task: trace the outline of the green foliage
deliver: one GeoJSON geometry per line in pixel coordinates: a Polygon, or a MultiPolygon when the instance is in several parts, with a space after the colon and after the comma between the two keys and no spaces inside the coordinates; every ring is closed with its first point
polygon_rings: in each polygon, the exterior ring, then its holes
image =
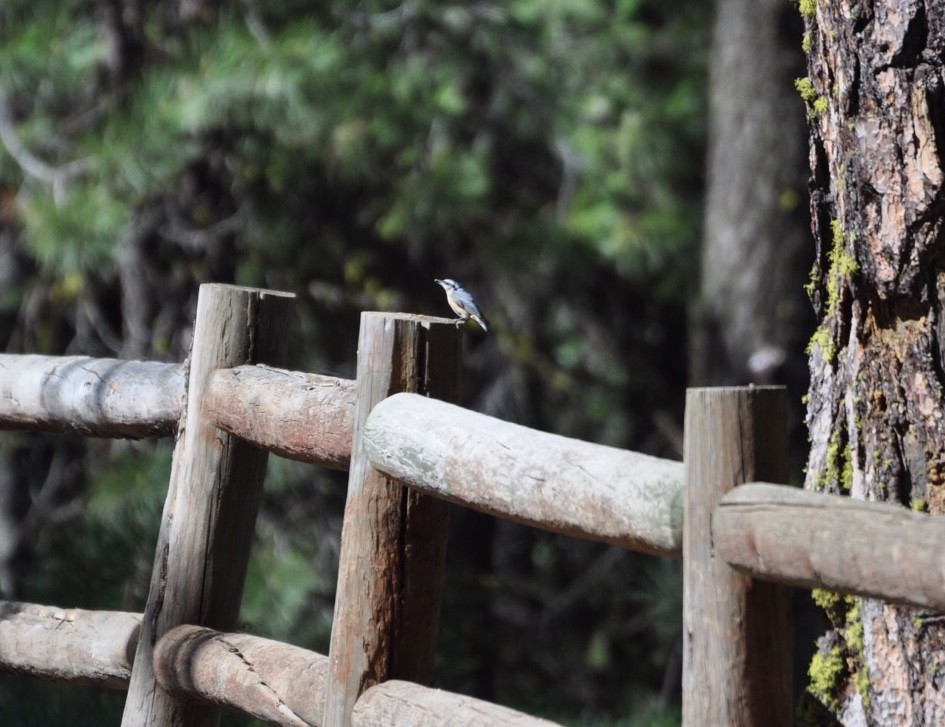
{"type": "MultiPolygon", "coordinates": [[[[257,522],[254,542],[239,619],[242,629],[268,637],[306,646],[322,653],[328,651],[333,606],[331,598],[336,579],[335,554],[332,544],[323,538],[312,537],[312,527],[328,527],[311,509],[321,505],[307,494],[312,489],[313,479],[309,467],[270,457],[264,499],[257,522]],[[318,565],[331,558],[332,567],[318,565]]],[[[341,498],[343,490],[334,486],[330,479],[314,479],[327,497],[341,498]]]]}
{"type": "Polygon", "coordinates": [[[156,452],[132,449],[110,458],[108,467],[97,473],[89,490],[86,507],[81,516],[65,525],[51,530],[39,544],[34,556],[43,566],[26,572],[25,587],[35,602],[74,607],[125,610],[142,610],[147,591],[159,520],[170,471],[170,452],[166,447],[156,452]]]}
{"type": "MultiPolygon", "coordinates": [[[[48,254],[55,240],[72,249],[69,264],[95,269],[136,206],[167,190],[225,134],[236,143],[225,158],[232,184],[263,181],[276,192],[290,190],[291,176],[308,161],[319,164],[338,183],[384,182],[369,199],[365,218],[385,240],[408,236],[457,238],[468,225],[481,226],[494,195],[511,191],[542,217],[553,214],[561,220],[555,235],[590,248],[625,274],[674,270],[697,230],[697,208],[685,204],[697,191],[697,179],[684,159],[701,144],[703,101],[696,76],[679,74],[670,85],[648,60],[660,45],[686,42],[700,16],[693,14],[658,32],[635,18],[640,3],[623,3],[614,11],[594,2],[581,7],[523,2],[482,15],[457,7],[420,6],[419,14],[427,28],[408,53],[401,50],[402,27],[395,23],[362,27],[352,18],[338,25],[314,16],[267,28],[261,41],[245,18],[226,9],[212,27],[197,26],[182,40],[155,24],[153,41],[161,46],[161,63],[142,62],[139,76],[120,99],[106,91],[105,111],[63,138],[62,114],[50,113],[38,98],[17,127],[25,143],[53,152],[58,161],[87,159],[91,168],[71,180],[62,200],[53,205],[49,191],[34,190],[23,214],[41,262],[60,260],[48,254]],[[534,196],[536,179],[496,177],[496,166],[510,133],[535,146],[538,173],[559,156],[573,187],[554,207],[534,196]]],[[[9,70],[8,93],[42,79],[54,99],[95,94],[107,48],[81,2],[59,7],[51,37],[40,34],[35,21],[13,26],[0,51],[0,64],[9,70]]],[[[207,209],[201,218],[211,222],[215,211],[207,209]]],[[[698,54],[688,61],[690,72],[699,62],[698,54]]]]}
{"type": "Polygon", "coordinates": [[[103,186],[81,185],[74,190],[61,202],[57,203],[53,190],[42,190],[24,199],[20,208],[25,244],[40,265],[62,278],[74,273],[82,274],[112,265],[115,248],[127,208],[103,186]]]}

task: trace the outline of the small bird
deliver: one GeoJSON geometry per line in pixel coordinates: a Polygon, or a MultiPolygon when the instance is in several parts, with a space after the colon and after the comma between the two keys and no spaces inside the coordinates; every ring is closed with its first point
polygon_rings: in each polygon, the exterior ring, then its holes
{"type": "Polygon", "coordinates": [[[472,295],[464,289],[455,281],[448,279],[434,279],[442,287],[446,293],[448,303],[454,312],[464,321],[471,319],[475,321],[484,332],[488,332],[488,323],[480,311],[472,295]]]}

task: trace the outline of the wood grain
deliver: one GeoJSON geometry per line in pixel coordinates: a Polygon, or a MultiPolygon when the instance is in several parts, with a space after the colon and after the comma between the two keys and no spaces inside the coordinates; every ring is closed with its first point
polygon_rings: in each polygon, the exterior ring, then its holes
{"type": "Polygon", "coordinates": [[[285,352],[287,316],[292,295],[225,285],[202,285],[199,294],[185,416],[174,454],[168,495],[165,502],[151,583],[122,723],[123,727],[204,725],[215,723],[214,711],[175,699],[156,685],[151,658],[156,641],[174,625],[193,624],[224,630],[233,630],[239,610],[252,535],[266,466],[267,452],[216,428],[206,410],[208,382],[213,371],[250,363],[280,364],[285,352]]]}
{"type": "Polygon", "coordinates": [[[681,557],[681,497],[683,473],[682,463],[538,431],[441,402],[409,394],[397,394],[379,403],[372,411],[364,430],[364,448],[373,466],[419,490],[486,513],[563,534],[616,544],[633,550],[677,558],[681,557]]]}
{"type": "Polygon", "coordinates": [[[788,727],[793,724],[792,685],[792,631],[789,588],[753,580],[733,569],[713,552],[711,518],[719,499],[737,485],[751,479],[787,481],[786,393],[781,387],[688,389],[686,394],[685,437],[686,502],[683,547],[684,609],[683,726],[690,727],[709,725],[788,727]]]}
{"type": "Polygon", "coordinates": [[[356,392],[355,381],[317,374],[283,370],[261,365],[216,370],[211,377],[208,393],[208,411],[217,426],[282,457],[339,470],[347,470],[350,460],[356,392]]]}
{"type": "MultiPolygon", "coordinates": [[[[445,398],[458,397],[462,334],[452,320],[407,315],[363,312],[358,346],[357,401],[347,499],[343,523],[338,583],[331,639],[329,680],[323,724],[327,727],[348,727],[356,698],[373,685],[395,677],[423,683],[431,674],[444,572],[447,512],[446,503],[416,492],[408,492],[402,485],[374,469],[366,456],[362,435],[367,418],[376,404],[394,392],[409,391],[445,398]]],[[[418,426],[406,419],[399,424],[406,429],[418,426]]]]}
{"type": "Polygon", "coordinates": [[[0,354],[0,428],[119,438],[142,438],[174,434],[184,406],[186,368],[179,364],[90,358],[85,356],[56,357],[52,356],[0,354]]]}
{"type": "Polygon", "coordinates": [[[93,685],[114,689],[125,689],[129,679],[141,622],[141,614],[111,611],[93,611],[0,600],[0,668],[4,671],[43,679],[93,685]]]}
{"type": "Polygon", "coordinates": [[[945,540],[945,518],[934,517],[891,504],[870,502],[764,483],[739,485],[722,499],[713,517],[713,539],[717,556],[753,577],[806,588],[818,588],[876,598],[945,612],[945,556],[941,547],[945,540]]]}

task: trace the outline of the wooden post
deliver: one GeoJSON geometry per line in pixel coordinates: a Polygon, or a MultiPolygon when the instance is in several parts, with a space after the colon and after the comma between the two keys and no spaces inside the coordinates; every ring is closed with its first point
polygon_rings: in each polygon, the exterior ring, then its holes
{"type": "Polygon", "coordinates": [[[738,484],[758,479],[782,484],[788,477],[786,392],[781,387],[689,389],[687,395],[685,422],[685,514],[683,538],[684,612],[683,726],[722,725],[737,727],[788,727],[793,724],[791,664],[792,634],[790,591],[788,587],[757,581],[737,572],[712,552],[711,515],[721,497],[738,484]]]}
{"type": "Polygon", "coordinates": [[[152,576],[122,722],[123,727],[205,725],[217,722],[214,709],[176,700],[156,685],[152,657],[156,640],[175,625],[193,624],[231,632],[236,624],[268,453],[214,427],[206,411],[207,387],[213,370],[251,363],[282,364],[286,346],[286,321],[292,294],[215,284],[200,286],[190,367],[186,409],[174,454],[170,484],[163,514],[152,576]]]}
{"type": "Polygon", "coordinates": [[[347,499],[343,523],[338,583],[329,656],[329,673],[323,727],[348,727],[357,696],[373,685],[394,678],[423,683],[430,678],[442,590],[448,513],[446,502],[407,489],[373,469],[367,460],[362,435],[367,417],[375,404],[395,392],[410,391],[452,401],[458,397],[462,333],[452,320],[407,315],[366,312],[362,314],[358,350],[357,384],[358,393],[347,499]]]}

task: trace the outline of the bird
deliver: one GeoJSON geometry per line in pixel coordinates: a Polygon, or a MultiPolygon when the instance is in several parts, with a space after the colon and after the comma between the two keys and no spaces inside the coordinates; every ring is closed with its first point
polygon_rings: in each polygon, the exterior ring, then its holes
{"type": "Polygon", "coordinates": [[[434,279],[446,292],[447,301],[454,312],[464,321],[471,319],[475,321],[485,333],[489,330],[487,321],[480,311],[472,295],[464,289],[454,280],[448,279],[434,279]]]}

